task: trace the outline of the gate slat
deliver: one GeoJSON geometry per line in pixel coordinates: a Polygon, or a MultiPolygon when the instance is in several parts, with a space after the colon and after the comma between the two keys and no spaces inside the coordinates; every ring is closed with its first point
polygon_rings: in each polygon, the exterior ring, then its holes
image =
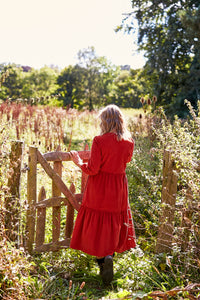
{"type": "MultiPolygon", "coordinates": [[[[55,242],[59,240],[60,234],[60,227],[61,211],[61,207],[59,206],[55,207],[53,207],[52,218],[52,238],[53,242],[55,242]]],[[[62,163],[59,161],[55,161],[54,164],[54,170],[61,178],[62,176],[62,163]]],[[[55,197],[60,196],[61,194],[60,189],[55,184],[53,180],[52,182],[52,196],[55,197]]]]}
{"type": "Polygon", "coordinates": [[[65,249],[69,247],[70,243],[70,239],[69,238],[61,241],[58,241],[54,243],[50,243],[44,244],[40,246],[35,248],[35,251],[39,253],[40,252],[46,252],[53,251],[57,251],[61,249],[65,249]]]}
{"type": "MultiPolygon", "coordinates": [[[[41,200],[41,201],[35,204],[36,208],[48,207],[61,206],[68,206],[70,202],[68,201],[66,197],[62,197],[61,196],[57,197],[53,197],[46,199],[41,200]]],[[[81,204],[83,195],[83,193],[78,193],[74,195],[78,203],[81,204]]]]}
{"type": "Polygon", "coordinates": [[[27,182],[27,194],[28,206],[27,213],[26,232],[26,236],[27,238],[26,243],[26,247],[29,253],[32,253],[33,249],[34,238],[35,232],[35,217],[36,211],[35,206],[37,198],[37,148],[33,147],[29,147],[29,168],[27,182]]]}
{"type": "MultiPolygon", "coordinates": [[[[73,230],[74,216],[74,209],[70,202],[67,208],[66,222],[65,233],[66,238],[70,238],[73,230]]],[[[75,194],[75,187],[73,183],[72,183],[70,187],[70,191],[74,194],[75,194]]]]}
{"type": "MultiPolygon", "coordinates": [[[[36,233],[36,247],[37,247],[41,246],[44,242],[45,238],[45,230],[46,212],[46,207],[38,207],[37,212],[37,216],[36,233]]],[[[43,186],[42,187],[40,190],[38,197],[38,203],[39,203],[44,199],[46,198],[46,192],[43,186]]]]}
{"type": "Polygon", "coordinates": [[[69,200],[68,202],[67,198],[59,196],[60,197],[52,197],[47,199],[43,199],[43,200],[37,203],[36,204],[36,208],[45,207],[56,207],[60,206],[67,205],[69,204],[69,200]]]}

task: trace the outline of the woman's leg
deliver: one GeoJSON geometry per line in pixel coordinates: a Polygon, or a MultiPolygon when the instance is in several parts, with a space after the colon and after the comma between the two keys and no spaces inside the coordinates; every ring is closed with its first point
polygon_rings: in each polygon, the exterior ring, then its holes
{"type": "Polygon", "coordinates": [[[100,270],[100,276],[101,276],[103,281],[105,284],[109,284],[113,279],[113,255],[107,255],[109,256],[98,258],[97,257],[97,262],[99,266],[100,270]]]}

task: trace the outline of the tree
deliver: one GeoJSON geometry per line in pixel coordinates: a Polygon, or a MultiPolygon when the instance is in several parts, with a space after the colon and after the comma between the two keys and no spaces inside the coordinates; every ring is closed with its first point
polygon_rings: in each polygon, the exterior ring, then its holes
{"type": "MultiPolygon", "coordinates": [[[[44,99],[49,96],[55,93],[56,87],[57,89],[56,83],[57,71],[54,69],[48,67],[44,67],[39,70],[36,70],[26,66],[27,67],[18,66],[13,64],[11,65],[0,65],[0,68],[3,79],[2,86],[0,92],[0,98],[4,100],[8,98],[15,100],[20,98],[29,100],[32,98],[37,98],[44,99]],[[6,74],[6,76],[3,75],[6,74]]],[[[48,103],[43,100],[42,103],[48,103]]]]}
{"type": "Polygon", "coordinates": [[[111,64],[106,58],[107,57],[101,56],[103,57],[97,57],[98,68],[99,68],[98,84],[97,88],[98,92],[98,97],[96,100],[96,104],[98,107],[103,106],[108,103],[110,102],[110,94],[115,87],[115,80],[119,74],[120,72],[120,67],[117,67],[111,64]]]}
{"type": "Polygon", "coordinates": [[[64,105],[77,108],[81,108],[83,105],[83,100],[85,97],[84,85],[83,85],[85,74],[85,69],[77,65],[73,66],[70,66],[65,68],[60,74],[57,79],[57,83],[59,86],[57,90],[57,91],[60,95],[60,99],[62,99],[64,104],[64,105]]]}
{"type": "Polygon", "coordinates": [[[85,78],[86,98],[88,103],[89,111],[93,110],[94,106],[94,103],[97,102],[98,93],[97,91],[98,87],[98,83],[99,73],[98,63],[94,47],[88,47],[88,48],[78,52],[78,56],[79,62],[78,64],[86,70],[85,74],[85,78]]]}
{"type": "Polygon", "coordinates": [[[23,72],[23,85],[21,95],[22,98],[28,98],[26,99],[33,98],[44,98],[56,93],[55,92],[57,87],[56,85],[57,71],[53,69],[46,66],[38,70],[36,69],[32,69],[27,72],[23,72]]]}
{"type": "Polygon", "coordinates": [[[84,83],[86,94],[86,105],[88,106],[89,110],[93,110],[94,107],[98,107],[105,104],[108,99],[109,92],[112,87],[112,83],[114,79],[118,73],[118,68],[110,63],[108,61],[104,56],[99,57],[96,54],[94,47],[89,47],[78,52],[78,58],[79,62],[78,64],[85,69],[84,83]]]}
{"type": "Polygon", "coordinates": [[[78,52],[78,61],[77,65],[68,67],[63,70],[57,79],[57,83],[60,87],[56,91],[61,95],[59,99],[63,100],[65,105],[70,105],[70,107],[80,108],[87,108],[92,111],[95,107],[99,107],[105,104],[109,99],[109,95],[110,91],[113,87],[114,78],[118,75],[118,68],[109,63],[105,57],[99,57],[97,56],[93,47],[88,48],[78,52]]]}
{"type": "MultiPolygon", "coordinates": [[[[137,42],[139,50],[144,50],[147,58],[147,62],[145,66],[146,73],[152,86],[152,92],[157,95],[158,102],[166,107],[170,108],[171,102],[177,111],[181,109],[184,99],[183,94],[185,85],[189,77],[193,76],[191,67],[194,63],[195,56],[197,55],[197,41],[199,41],[200,30],[199,21],[199,0],[178,0],[152,0],[148,1],[144,0],[132,0],[133,12],[128,15],[123,21],[122,26],[127,32],[131,33],[135,32],[135,25],[134,20],[136,19],[138,23],[138,38],[137,42]],[[194,25],[188,28],[189,23],[194,25]],[[183,97],[180,99],[180,94],[183,97]]],[[[193,101],[197,100],[195,95],[193,101]]]]}
{"type": "Polygon", "coordinates": [[[10,64],[8,65],[1,65],[1,74],[7,74],[4,79],[2,83],[2,87],[0,91],[0,97],[1,99],[5,100],[8,98],[12,98],[10,99],[15,100],[20,97],[22,89],[22,81],[20,76],[21,70],[22,72],[21,68],[14,64],[10,64]]]}
{"type": "Polygon", "coordinates": [[[141,105],[139,101],[140,97],[147,93],[146,83],[143,80],[144,76],[141,76],[141,70],[135,70],[131,69],[130,71],[126,70],[122,70],[118,76],[114,81],[114,87],[111,92],[110,95],[110,101],[121,107],[132,107],[137,108],[141,105]]]}

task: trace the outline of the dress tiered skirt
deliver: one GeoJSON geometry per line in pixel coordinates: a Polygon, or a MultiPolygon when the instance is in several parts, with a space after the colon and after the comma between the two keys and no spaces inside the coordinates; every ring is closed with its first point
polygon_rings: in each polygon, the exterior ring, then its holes
{"type": "Polygon", "coordinates": [[[128,187],[126,175],[125,173],[121,174],[114,174],[106,172],[101,172],[98,174],[93,176],[89,176],[83,198],[83,201],[77,216],[71,240],[70,247],[74,249],[80,250],[88,254],[99,257],[110,255],[116,252],[120,253],[135,247],[136,246],[134,225],[128,200],[128,187]]]}

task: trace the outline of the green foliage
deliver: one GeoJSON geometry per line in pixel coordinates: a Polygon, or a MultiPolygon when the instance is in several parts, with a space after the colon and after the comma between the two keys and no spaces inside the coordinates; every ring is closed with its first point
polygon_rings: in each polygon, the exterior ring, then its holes
{"type": "MultiPolygon", "coordinates": [[[[57,87],[56,85],[57,71],[48,67],[44,67],[39,70],[31,69],[30,71],[22,73],[23,79],[23,86],[22,91],[20,96],[24,99],[35,98],[40,97],[38,98],[45,97],[49,96],[53,94],[54,94],[57,87]]],[[[44,100],[43,103],[44,105],[44,100]]]]}
{"type": "Polygon", "coordinates": [[[3,99],[10,98],[16,99],[21,96],[20,95],[22,90],[22,82],[20,77],[21,71],[21,69],[17,66],[13,64],[14,65],[5,65],[2,70],[1,73],[0,99],[3,99]]]}
{"type": "Polygon", "coordinates": [[[157,151],[152,147],[151,143],[148,138],[137,138],[135,147],[134,156],[131,163],[127,166],[127,174],[129,185],[129,199],[133,213],[133,216],[139,243],[143,249],[154,246],[155,239],[155,235],[157,231],[158,222],[159,208],[161,196],[161,188],[162,180],[161,175],[162,167],[162,163],[161,156],[159,159],[157,151]]]}
{"type": "Polygon", "coordinates": [[[146,85],[140,70],[120,71],[120,67],[113,65],[103,56],[97,56],[94,47],[89,47],[78,52],[78,63],[74,66],[69,66],[60,71],[55,68],[51,68],[46,66],[38,70],[28,67],[13,65],[0,65],[0,99],[20,103],[35,105],[40,104],[54,106],[64,106],[68,108],[83,109],[88,109],[91,111],[104,105],[110,103],[115,103],[122,107],[138,107],[138,97],[140,97],[142,92],[146,92],[146,85]]]}
{"type": "Polygon", "coordinates": [[[86,93],[86,106],[91,112],[95,107],[99,107],[105,104],[105,100],[107,100],[111,86],[112,86],[112,82],[118,71],[115,66],[113,66],[109,63],[105,57],[97,57],[94,47],[89,47],[78,52],[78,60],[79,60],[78,64],[85,69],[84,86],[86,93]]]}
{"type": "Polygon", "coordinates": [[[195,106],[199,97],[200,84],[198,80],[199,76],[199,37],[200,33],[199,22],[199,1],[181,1],[177,2],[176,0],[168,1],[169,0],[161,1],[132,0],[133,11],[124,18],[121,26],[117,30],[123,29],[129,33],[133,33],[134,37],[137,33],[138,41],[137,42],[139,50],[144,50],[147,61],[144,70],[144,75],[146,79],[150,83],[149,87],[152,93],[157,95],[159,104],[163,105],[167,109],[168,115],[178,114],[182,118],[187,111],[184,106],[184,99],[186,98],[195,106]],[[134,29],[137,28],[136,21],[138,25],[138,32],[134,29]]]}
{"type": "Polygon", "coordinates": [[[14,65],[2,65],[1,71],[0,88],[0,99],[10,101],[14,101],[18,103],[22,103],[37,104],[48,104],[52,98],[52,97],[56,98],[55,92],[57,88],[56,82],[57,74],[57,70],[48,67],[44,67],[39,70],[31,69],[33,68],[28,67],[28,71],[25,67],[18,66],[13,64],[14,65]]]}
{"type": "Polygon", "coordinates": [[[110,92],[108,100],[110,103],[114,103],[119,106],[122,107],[128,107],[139,108],[141,104],[138,100],[141,96],[146,90],[146,85],[142,78],[141,77],[141,71],[139,70],[123,70],[119,72],[119,75],[115,78],[113,88],[110,92]]]}
{"type": "Polygon", "coordinates": [[[85,73],[85,69],[77,65],[73,66],[70,66],[64,69],[59,75],[57,79],[57,83],[60,87],[56,90],[60,95],[60,99],[62,99],[65,106],[68,106],[72,108],[80,108],[84,105],[82,103],[85,96],[84,85],[83,85],[85,73]]]}
{"type": "MultiPolygon", "coordinates": [[[[170,122],[167,118],[163,110],[159,109],[152,114],[145,116],[147,124],[151,118],[151,125],[150,130],[144,131],[143,123],[139,122],[142,129],[136,128],[142,135],[135,137],[136,145],[133,159],[131,163],[128,167],[127,174],[129,182],[129,195],[135,223],[138,243],[142,249],[148,252],[154,250],[155,240],[159,223],[159,217],[161,206],[162,170],[162,158],[164,149],[170,150],[175,161],[178,174],[178,187],[174,225],[174,233],[173,245],[171,251],[171,256],[161,255],[155,256],[155,260],[151,259],[153,267],[145,282],[146,286],[153,284],[163,290],[171,289],[177,286],[182,286],[186,284],[190,281],[199,282],[199,264],[200,226],[198,213],[200,172],[199,171],[199,146],[200,148],[199,135],[200,126],[199,119],[199,110],[200,104],[198,101],[198,109],[196,112],[190,102],[186,100],[189,113],[193,117],[183,121],[176,116],[174,121],[170,122]]],[[[133,133],[135,128],[131,122],[133,133]]]]}

